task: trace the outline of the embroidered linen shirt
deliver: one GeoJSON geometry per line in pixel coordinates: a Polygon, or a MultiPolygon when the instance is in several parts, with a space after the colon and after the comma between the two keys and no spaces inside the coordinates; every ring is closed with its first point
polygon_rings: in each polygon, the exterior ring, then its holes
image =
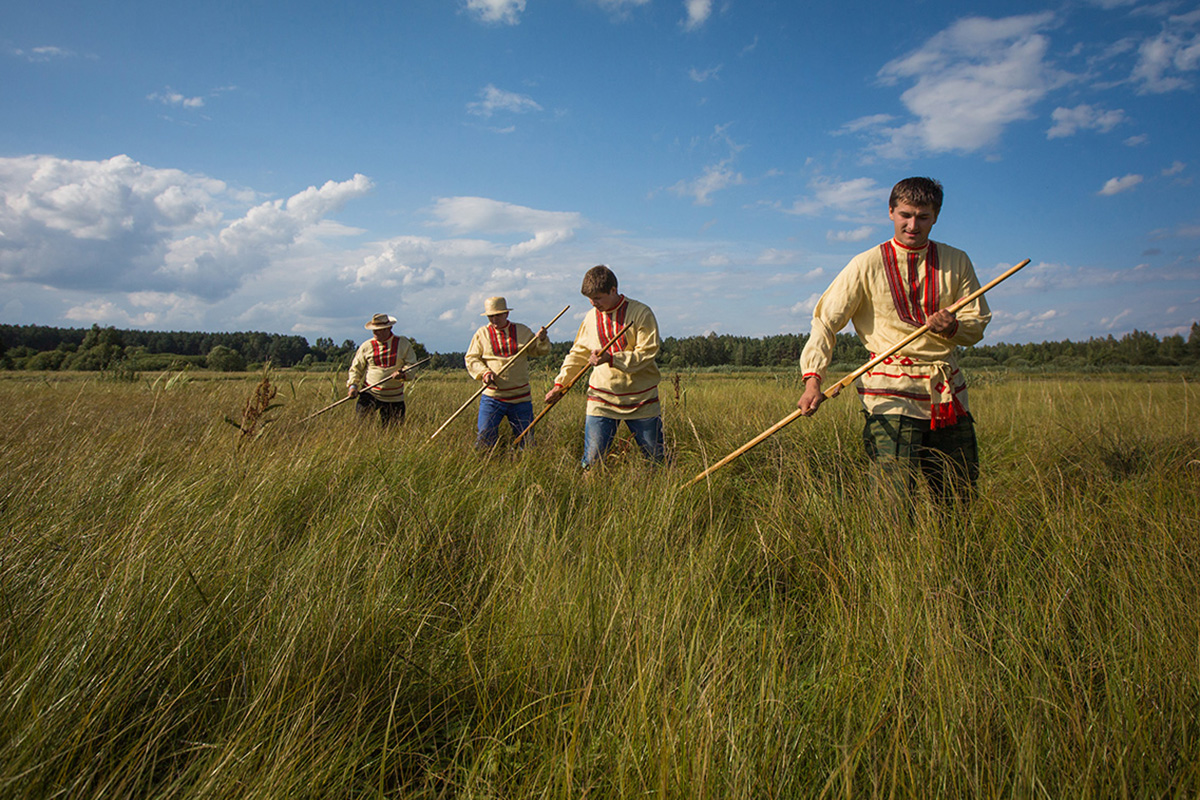
{"type": "Polygon", "coordinates": [[[660,374],[655,360],[660,344],[657,322],[651,309],[643,303],[622,297],[620,303],[608,313],[595,309],[588,313],[581,324],[572,348],[564,359],[561,370],[555,380],[555,386],[561,386],[587,364],[591,351],[603,348],[628,322],[633,324],[611,348],[612,363],[599,365],[593,369],[589,379],[586,415],[619,419],[648,419],[661,415],[658,391],[660,374]]]}
{"type": "MultiPolygon", "coordinates": [[[[417,361],[415,352],[410,341],[402,336],[393,335],[390,339],[383,342],[373,338],[361,344],[356,352],[349,371],[347,386],[354,385],[360,389],[378,382],[400,369],[417,361]]],[[[399,402],[404,400],[404,380],[400,377],[386,381],[376,388],[371,389],[370,393],[382,402],[399,402]]]]}
{"type": "MultiPolygon", "coordinates": [[[[823,380],[831,358],[836,333],[851,321],[858,335],[872,355],[885,351],[924,324],[928,316],[978,289],[980,285],[969,257],[963,251],[932,240],[920,249],[909,249],[893,239],[853,258],[824,293],[813,310],[812,333],[800,357],[804,378],[815,375],[823,380]]],[[[931,421],[931,427],[950,425],[969,410],[965,378],[958,368],[954,349],[979,342],[992,315],[983,297],[979,297],[956,312],[956,327],[943,336],[929,331],[860,377],[855,385],[868,413],[903,415],[931,421]]]]}
{"type": "Polygon", "coordinates": [[[465,356],[466,369],[473,379],[478,380],[485,372],[490,371],[497,374],[495,388],[489,387],[484,389],[484,395],[508,403],[524,402],[531,399],[528,369],[528,356],[543,356],[550,352],[550,342],[545,340],[538,340],[501,374],[500,370],[523,347],[536,337],[534,332],[527,326],[509,321],[502,329],[489,324],[476,330],[465,356]]]}

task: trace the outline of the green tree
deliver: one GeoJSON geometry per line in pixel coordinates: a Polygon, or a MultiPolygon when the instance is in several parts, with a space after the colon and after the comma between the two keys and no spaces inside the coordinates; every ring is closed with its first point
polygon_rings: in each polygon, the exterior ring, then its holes
{"type": "Polygon", "coordinates": [[[223,345],[216,345],[209,351],[206,361],[207,368],[214,371],[231,372],[238,372],[246,370],[246,360],[238,351],[223,345]]]}

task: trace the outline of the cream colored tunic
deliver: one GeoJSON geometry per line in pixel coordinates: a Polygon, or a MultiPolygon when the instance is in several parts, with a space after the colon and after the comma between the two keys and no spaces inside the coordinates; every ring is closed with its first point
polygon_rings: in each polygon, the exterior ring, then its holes
{"type": "MultiPolygon", "coordinates": [[[[347,384],[356,386],[360,389],[378,382],[399,369],[418,361],[410,340],[402,336],[393,335],[388,341],[381,342],[373,337],[359,346],[351,365],[349,372],[347,384]]],[[[401,377],[383,382],[370,393],[383,402],[399,402],[404,400],[404,381],[401,377]]]]}
{"type": "Polygon", "coordinates": [[[484,389],[484,395],[509,403],[523,402],[531,399],[528,369],[528,357],[547,355],[551,350],[549,340],[538,340],[501,374],[500,370],[523,347],[536,337],[534,332],[527,326],[509,321],[504,328],[497,328],[490,324],[481,327],[474,334],[465,357],[465,366],[472,378],[478,380],[487,370],[497,374],[495,388],[489,387],[484,389]]]}
{"type": "MultiPolygon", "coordinates": [[[[961,250],[934,241],[915,251],[892,240],[854,257],[820,298],[813,312],[812,333],[801,355],[801,367],[805,377],[816,375],[824,380],[837,334],[850,321],[872,356],[891,347],[925,323],[927,316],[956,302],[980,287],[970,258],[961,250]]],[[[956,363],[955,348],[978,343],[992,315],[982,296],[957,311],[957,327],[948,337],[928,332],[859,378],[855,384],[868,413],[896,414],[931,420],[939,428],[969,411],[965,380],[956,363]]]]}
{"type": "Polygon", "coordinates": [[[580,326],[573,346],[565,358],[554,385],[561,386],[587,364],[591,352],[603,348],[628,322],[633,324],[610,349],[614,361],[593,368],[589,379],[586,415],[619,419],[647,419],[662,415],[658,394],[660,374],[656,364],[656,357],[660,344],[657,322],[651,309],[643,303],[623,297],[615,309],[606,313],[595,309],[587,314],[580,326]]]}

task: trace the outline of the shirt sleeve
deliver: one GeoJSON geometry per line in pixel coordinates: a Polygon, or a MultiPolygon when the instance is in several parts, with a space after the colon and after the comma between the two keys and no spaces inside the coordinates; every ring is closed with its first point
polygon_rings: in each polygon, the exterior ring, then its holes
{"type": "Polygon", "coordinates": [[[367,368],[367,361],[363,347],[361,345],[356,352],[351,364],[348,375],[347,386],[353,385],[362,388],[367,368]]]}
{"type": "Polygon", "coordinates": [[[831,361],[837,333],[848,324],[859,307],[865,294],[859,262],[857,258],[847,265],[821,296],[814,309],[810,336],[802,352],[800,362],[802,373],[805,378],[814,375],[823,380],[831,361]]]}
{"type": "Polygon", "coordinates": [[[627,350],[612,352],[612,364],[614,368],[631,374],[639,371],[649,365],[653,365],[660,346],[659,334],[656,319],[652,311],[647,306],[639,315],[634,325],[626,335],[632,334],[634,348],[627,350]]]}
{"type": "Polygon", "coordinates": [[[465,356],[465,366],[472,379],[478,380],[482,374],[488,370],[487,366],[483,358],[483,347],[480,333],[477,331],[473,336],[465,356]]]}
{"type": "MultiPolygon", "coordinates": [[[[957,328],[948,339],[955,345],[966,347],[978,343],[983,337],[984,331],[992,316],[985,298],[980,296],[964,306],[956,314],[957,328]]],[[[981,287],[971,261],[966,258],[965,267],[958,279],[956,300],[969,295],[981,287]]]]}
{"type": "Polygon", "coordinates": [[[574,343],[565,357],[559,372],[555,379],[555,386],[564,386],[568,380],[582,368],[587,365],[591,352],[586,340],[587,316],[579,326],[574,343]]]}

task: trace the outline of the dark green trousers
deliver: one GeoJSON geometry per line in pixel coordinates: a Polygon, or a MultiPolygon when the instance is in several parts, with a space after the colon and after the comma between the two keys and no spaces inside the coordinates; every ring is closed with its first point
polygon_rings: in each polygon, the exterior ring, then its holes
{"type": "Polygon", "coordinates": [[[895,414],[866,414],[863,439],[866,452],[872,463],[871,475],[876,489],[884,493],[895,493],[895,498],[911,498],[914,492],[917,473],[924,474],[934,501],[944,504],[956,501],[969,501],[973,496],[979,473],[978,451],[972,417],[968,415],[953,425],[932,431],[929,421],[895,414]]]}

